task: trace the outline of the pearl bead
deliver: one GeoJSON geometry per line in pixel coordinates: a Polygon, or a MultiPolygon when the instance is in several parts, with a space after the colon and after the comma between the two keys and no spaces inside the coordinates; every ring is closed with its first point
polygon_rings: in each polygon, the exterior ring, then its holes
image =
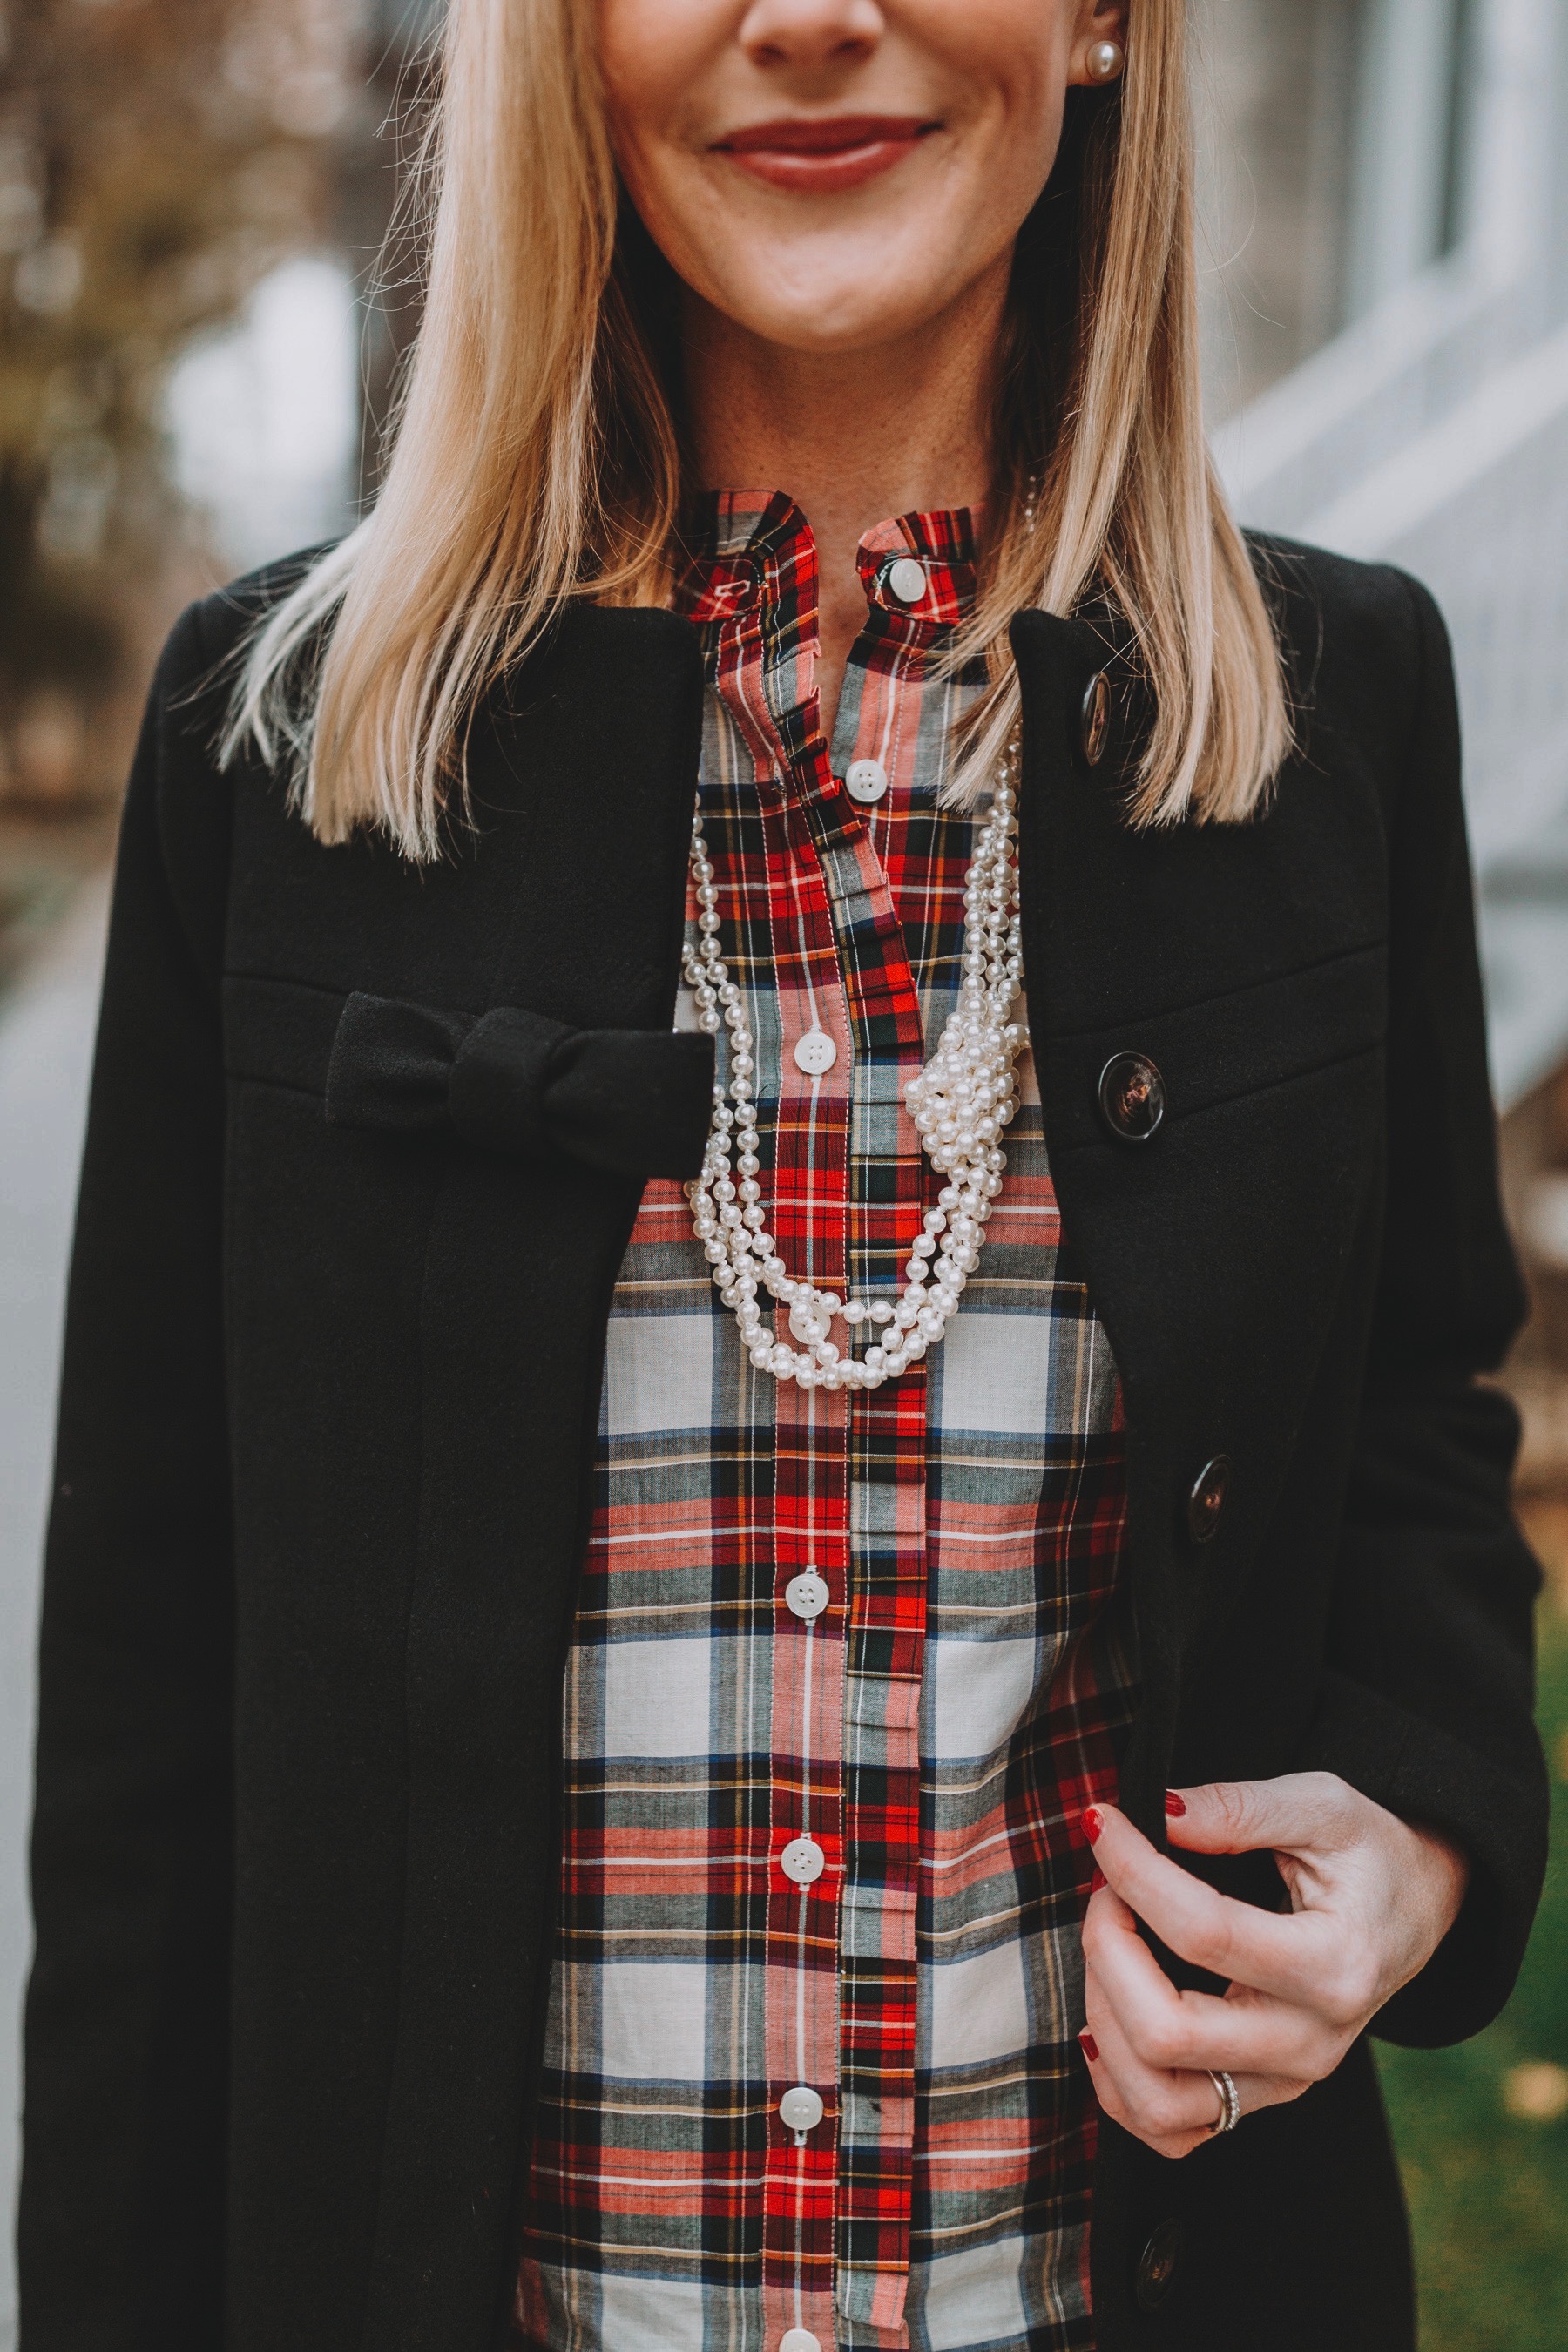
{"type": "Polygon", "coordinates": [[[896,1376],[942,1338],[978,1252],[1006,1160],[996,1139],[1017,1108],[1013,1062],[1028,1045],[1026,1025],[1009,1019],[1021,987],[1022,961],[1018,883],[1013,852],[1015,762],[1009,755],[998,765],[989,814],[980,826],[963,894],[966,919],[959,997],[928,1066],[907,1081],[902,1098],[932,1167],[952,1176],[911,1244],[900,1301],[847,1301],[789,1277],[761,1207],[759,1142],[753,1107],[754,1044],[746,1001],[723,963],[719,943],[718,888],[699,819],[693,824],[691,869],[698,907],[697,940],[688,945],[684,965],[702,1029],[729,1031],[729,1071],[716,1086],[711,1130],[700,1176],[685,1187],[694,1229],[755,1368],[807,1388],[870,1388],[896,1376]],[[891,1327],[889,1345],[869,1347],[862,1360],[843,1357],[826,1334],[840,1311],[850,1328],[891,1327]],[[785,1307],[807,1352],[770,1342],[756,1296],[759,1274],[771,1299],[785,1307]],[[740,1155],[731,1171],[731,1137],[740,1155]]]}

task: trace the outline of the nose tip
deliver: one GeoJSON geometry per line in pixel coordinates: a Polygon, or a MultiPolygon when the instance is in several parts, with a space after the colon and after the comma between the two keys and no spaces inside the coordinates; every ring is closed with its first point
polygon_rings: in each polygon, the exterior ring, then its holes
{"type": "Polygon", "coordinates": [[[879,0],[754,0],[742,21],[739,38],[754,63],[793,66],[809,70],[857,62],[875,50],[884,26],[879,0]]]}

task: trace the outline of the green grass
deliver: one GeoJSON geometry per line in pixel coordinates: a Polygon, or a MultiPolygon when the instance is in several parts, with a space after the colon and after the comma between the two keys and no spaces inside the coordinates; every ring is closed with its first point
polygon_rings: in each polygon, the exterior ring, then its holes
{"type": "MultiPolygon", "coordinates": [[[[1517,2068],[1545,2065],[1568,2069],[1568,1808],[1558,1800],[1546,1892],[1520,1984],[1503,2016],[1484,2033],[1459,2049],[1426,2053],[1379,2047],[1380,2068],[1411,2206],[1420,2294],[1422,2352],[1564,2352],[1568,2345],[1568,2109],[1553,2116],[1523,2117],[1509,2110],[1509,2082],[1517,2068]]],[[[1541,1612],[1540,1717],[1558,1791],[1568,1782],[1568,1619],[1549,1597],[1541,1612]]],[[[1551,2076],[1525,2079],[1550,2105],[1551,2076]]]]}

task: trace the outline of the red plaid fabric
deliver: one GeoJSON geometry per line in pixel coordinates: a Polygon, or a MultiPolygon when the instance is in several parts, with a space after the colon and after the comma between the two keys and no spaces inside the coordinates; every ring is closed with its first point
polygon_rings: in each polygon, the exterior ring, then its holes
{"type": "MultiPolygon", "coordinates": [[[[943,1342],[900,1381],[866,1394],[804,1392],[754,1373],[712,1286],[679,1186],[649,1185],[621,1273],[609,1327],[595,1513],[566,1684],[563,1906],[516,2309],[521,2337],[551,2352],[639,2352],[644,2344],[773,2352],[792,2328],[821,2347],[908,2346],[931,2352],[1079,2352],[1091,2344],[1087,2229],[1093,2115],[1073,2035],[1082,2015],[1079,1930],[1090,1865],[1075,1827],[1084,1803],[1111,1794],[1133,1685],[1117,1600],[1124,1528],[1123,1443],[1116,1371],[1087,1297],[1066,1268],[1030,1065],[980,1271],[943,1342]],[[784,1595],[808,1566],[829,1588],[826,1612],[803,1622],[784,1595]],[[821,1874],[802,1888],[779,1865],[801,1836],[819,1849],[821,1874]],[[815,2093],[821,2118],[795,2129],[779,2112],[787,2091],[815,2093]]],[[[729,961],[755,1029],[765,1198],[783,1255],[824,1287],[891,1296],[933,1184],[900,1099],[956,994],[972,822],[937,805],[955,721],[984,677],[939,676],[934,660],[974,590],[972,518],[908,514],[868,535],[859,556],[869,615],[847,670],[831,747],[818,726],[816,549],[787,499],[726,493],[701,516],[681,603],[704,631],[712,680],[700,788],[729,961]],[[862,806],[841,785],[853,761],[875,761],[887,790],[862,806]],[[816,1028],[837,1049],[826,1074],[802,1072],[792,1048],[816,1028]]]]}

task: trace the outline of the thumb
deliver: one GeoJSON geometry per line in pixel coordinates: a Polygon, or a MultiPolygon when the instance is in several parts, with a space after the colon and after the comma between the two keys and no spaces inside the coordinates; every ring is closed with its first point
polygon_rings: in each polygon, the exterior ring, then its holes
{"type": "Polygon", "coordinates": [[[1171,1844],[1184,1850],[1212,1853],[1237,1853],[1260,1850],[1302,1853],[1338,1847],[1354,1834],[1354,1792],[1331,1774],[1310,1771],[1259,1780],[1217,1782],[1167,1792],[1167,1830],[1171,1844]]]}

